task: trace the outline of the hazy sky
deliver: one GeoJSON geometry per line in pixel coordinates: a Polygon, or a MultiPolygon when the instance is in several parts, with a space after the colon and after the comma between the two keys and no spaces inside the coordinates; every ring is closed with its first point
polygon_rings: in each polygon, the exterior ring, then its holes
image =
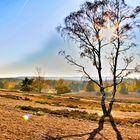
{"type": "MultiPolygon", "coordinates": [[[[35,75],[36,71],[36,67],[41,67],[44,72],[46,76],[67,76],[78,75],[74,67],[68,65],[62,57],[58,55],[58,52],[64,48],[70,52],[75,54],[76,49],[73,49],[71,43],[64,41],[56,31],[56,27],[60,24],[63,23],[63,19],[71,12],[79,8],[79,5],[85,0],[0,0],[0,77],[16,76],[31,75],[35,75]]],[[[140,4],[140,0],[128,0],[129,3],[135,5],[140,4]]]]}

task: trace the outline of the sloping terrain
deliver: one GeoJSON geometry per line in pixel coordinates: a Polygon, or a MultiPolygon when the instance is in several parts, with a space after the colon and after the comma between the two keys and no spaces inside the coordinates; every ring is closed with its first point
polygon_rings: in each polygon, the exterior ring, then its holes
{"type": "MultiPolygon", "coordinates": [[[[119,139],[123,138],[125,140],[131,139],[134,140],[138,140],[140,139],[139,126],[132,126],[119,124],[115,126],[108,122],[108,121],[104,123],[104,126],[102,122],[98,128],[98,121],[93,121],[78,119],[72,119],[63,117],[59,117],[54,115],[47,114],[39,115],[34,113],[18,110],[14,107],[18,105],[25,106],[42,107],[46,108],[49,107],[53,109],[55,108],[55,106],[51,106],[28,101],[11,99],[0,97],[0,140],[52,140],[56,140],[54,139],[61,140],[85,140],[89,138],[90,139],[111,140],[119,139]],[[29,120],[22,119],[25,114],[30,114],[29,119],[29,120]]],[[[123,116],[125,112],[121,112],[124,113],[123,116]]]]}

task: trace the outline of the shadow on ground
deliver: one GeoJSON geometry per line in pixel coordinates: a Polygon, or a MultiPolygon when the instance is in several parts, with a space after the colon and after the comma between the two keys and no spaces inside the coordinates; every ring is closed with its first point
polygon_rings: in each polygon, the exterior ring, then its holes
{"type": "MultiPolygon", "coordinates": [[[[104,136],[104,135],[99,132],[102,130],[103,130],[104,122],[105,124],[105,118],[107,117],[103,116],[102,116],[99,121],[98,124],[98,128],[95,129],[91,132],[89,132],[81,134],[68,135],[64,136],[59,136],[53,137],[48,134],[46,134],[45,140],[63,140],[65,138],[70,138],[72,139],[73,137],[77,137],[79,138],[84,136],[88,136],[87,140],[95,140],[96,135],[98,134],[100,135],[102,139],[106,140],[110,140],[104,136]]],[[[115,131],[117,140],[123,140],[121,134],[117,128],[117,127],[114,120],[112,116],[109,116],[109,121],[114,131],[115,131]]]]}

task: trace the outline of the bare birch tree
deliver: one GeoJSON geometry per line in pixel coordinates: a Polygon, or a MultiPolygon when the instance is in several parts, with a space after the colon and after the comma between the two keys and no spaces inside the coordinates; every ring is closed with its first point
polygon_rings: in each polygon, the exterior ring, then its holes
{"type": "Polygon", "coordinates": [[[89,80],[93,82],[99,86],[101,95],[102,95],[101,104],[104,116],[110,116],[113,104],[115,100],[116,91],[117,87],[123,80],[127,76],[134,72],[139,72],[140,66],[134,62],[134,53],[132,56],[130,53],[131,49],[136,46],[135,39],[135,35],[134,31],[140,27],[140,23],[139,19],[140,13],[140,6],[133,8],[129,7],[124,0],[96,0],[93,2],[85,2],[78,11],[70,13],[71,14],[64,19],[64,25],[58,27],[58,30],[61,34],[65,38],[74,40],[79,48],[81,53],[80,52],[80,57],[84,59],[88,59],[92,63],[92,67],[96,68],[98,75],[98,80],[94,79],[88,72],[86,67],[75,60],[73,58],[71,55],[67,55],[64,50],[60,52],[65,58],[68,62],[78,67],[84,74],[89,80]],[[103,77],[103,70],[104,72],[103,65],[105,57],[110,68],[112,75],[112,83],[106,87],[103,77]],[[111,92],[112,98],[107,109],[106,102],[106,96],[105,89],[109,87],[113,87],[112,94],[111,92]],[[107,50],[107,54],[103,53],[107,50]],[[121,65],[119,64],[121,61],[121,65]]]}

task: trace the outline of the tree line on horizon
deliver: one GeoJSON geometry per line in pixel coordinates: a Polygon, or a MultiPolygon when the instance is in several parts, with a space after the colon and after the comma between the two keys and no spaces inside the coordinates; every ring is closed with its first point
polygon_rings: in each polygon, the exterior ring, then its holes
{"type": "MultiPolygon", "coordinates": [[[[53,89],[55,90],[57,94],[62,94],[66,93],[83,91],[92,92],[99,92],[99,87],[91,81],[76,81],[60,79],[58,80],[44,80],[43,78],[41,79],[36,78],[36,79],[26,77],[25,79],[21,80],[10,80],[4,79],[0,80],[0,89],[15,90],[19,91],[36,92],[40,93],[42,92],[46,92],[46,94],[49,89],[53,89]]],[[[121,83],[117,88],[117,92],[121,93],[122,94],[127,94],[130,92],[136,92],[140,93],[140,79],[133,79],[129,80],[129,79],[121,83]]],[[[113,88],[109,87],[106,89],[106,93],[110,93],[112,89],[113,88]]],[[[110,83],[109,79],[107,82],[107,80],[103,82],[106,84],[104,85],[108,86],[110,83]]]]}

